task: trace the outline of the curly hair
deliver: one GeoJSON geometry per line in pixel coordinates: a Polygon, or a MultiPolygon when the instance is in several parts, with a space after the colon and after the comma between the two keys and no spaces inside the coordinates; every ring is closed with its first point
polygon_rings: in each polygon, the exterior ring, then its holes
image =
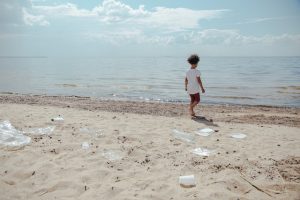
{"type": "Polygon", "coordinates": [[[197,64],[199,61],[200,60],[198,55],[197,54],[193,54],[186,60],[191,64],[197,64]]]}

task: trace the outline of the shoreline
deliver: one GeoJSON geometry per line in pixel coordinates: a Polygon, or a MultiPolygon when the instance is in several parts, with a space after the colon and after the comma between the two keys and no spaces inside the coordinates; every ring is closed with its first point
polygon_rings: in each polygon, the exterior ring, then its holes
{"type": "MultiPolygon", "coordinates": [[[[57,94],[35,93],[31,93],[7,92],[3,91],[5,92],[0,92],[0,95],[12,95],[35,96],[39,97],[41,96],[63,98],[63,97],[76,98],[84,98],[102,101],[115,101],[128,102],[149,103],[174,104],[189,104],[189,97],[184,100],[165,100],[155,99],[141,98],[119,97],[111,96],[113,97],[99,96],[88,96],[84,95],[66,94],[57,94]]],[[[205,102],[201,102],[202,105],[214,105],[235,106],[239,106],[260,107],[264,107],[285,108],[299,108],[300,110],[300,105],[288,104],[283,105],[277,104],[271,104],[273,103],[268,104],[250,103],[245,103],[223,102],[217,102],[206,100],[205,102]]],[[[238,97],[230,96],[206,96],[209,97],[217,97],[237,99],[241,98],[242,99],[246,99],[249,97],[242,97],[236,96],[238,97]]],[[[248,98],[251,99],[253,98],[248,98]]]]}
{"type": "MultiPolygon", "coordinates": [[[[93,111],[103,111],[123,113],[129,113],[149,115],[157,116],[176,117],[180,116],[187,117],[188,115],[187,109],[188,103],[155,102],[115,100],[102,100],[97,98],[80,96],[39,95],[35,94],[2,93],[0,94],[0,104],[21,104],[34,105],[51,106],[65,108],[76,108],[93,111]]],[[[196,113],[201,116],[206,118],[208,120],[231,123],[267,124],[281,125],[295,127],[300,127],[300,108],[296,107],[286,107],[262,105],[243,105],[221,104],[199,104],[196,109],[196,113]]]]}

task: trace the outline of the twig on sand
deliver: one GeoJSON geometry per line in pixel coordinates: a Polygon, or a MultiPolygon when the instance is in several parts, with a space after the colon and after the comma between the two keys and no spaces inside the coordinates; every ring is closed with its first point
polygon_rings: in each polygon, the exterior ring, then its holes
{"type": "Polygon", "coordinates": [[[217,181],[210,183],[206,184],[206,186],[218,183],[227,183],[224,181],[217,181]]]}
{"type": "Polygon", "coordinates": [[[262,189],[255,185],[245,178],[243,174],[241,173],[242,174],[241,178],[243,179],[256,189],[259,191],[264,193],[271,197],[273,196],[271,195],[262,189]]]}

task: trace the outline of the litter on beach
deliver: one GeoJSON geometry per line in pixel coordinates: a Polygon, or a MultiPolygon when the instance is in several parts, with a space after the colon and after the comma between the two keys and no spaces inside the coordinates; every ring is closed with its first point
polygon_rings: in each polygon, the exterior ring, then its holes
{"type": "Polygon", "coordinates": [[[207,136],[211,135],[214,131],[213,129],[207,128],[203,128],[205,129],[201,129],[195,132],[197,135],[203,136],[207,136]]]}
{"type": "Polygon", "coordinates": [[[179,179],[179,184],[183,187],[194,187],[196,184],[195,180],[195,176],[193,175],[189,175],[185,176],[180,176],[179,179]]]}
{"type": "Polygon", "coordinates": [[[122,157],[120,152],[116,150],[110,150],[104,149],[102,155],[106,158],[111,161],[120,160],[122,157]]]}
{"type": "Polygon", "coordinates": [[[51,119],[51,121],[56,122],[64,122],[64,118],[63,117],[59,115],[59,116],[51,119]]]}
{"type": "Polygon", "coordinates": [[[24,133],[32,135],[48,135],[52,134],[55,129],[55,126],[48,126],[50,127],[40,128],[32,128],[24,131],[24,133]]]}
{"type": "Polygon", "coordinates": [[[20,131],[14,128],[9,121],[4,121],[0,122],[0,144],[7,146],[14,147],[21,147],[30,143],[31,139],[30,137],[23,135],[24,134],[20,131]]]}
{"type": "Polygon", "coordinates": [[[178,139],[188,142],[194,142],[194,136],[184,132],[180,131],[176,129],[173,129],[173,133],[172,131],[174,137],[177,139],[178,139]]]}
{"type": "Polygon", "coordinates": [[[98,138],[103,136],[102,130],[101,129],[97,129],[84,127],[82,128],[81,128],[78,130],[82,133],[88,134],[92,136],[93,137],[98,138]]]}
{"type": "Polygon", "coordinates": [[[247,137],[247,135],[240,133],[234,133],[229,136],[233,137],[231,138],[242,139],[247,137]]]}
{"type": "Polygon", "coordinates": [[[215,151],[204,148],[197,148],[192,150],[191,151],[191,152],[197,155],[204,156],[209,156],[213,154],[214,152],[215,151]]]}
{"type": "Polygon", "coordinates": [[[86,150],[89,149],[90,146],[88,142],[83,142],[82,145],[82,149],[86,150]]]}

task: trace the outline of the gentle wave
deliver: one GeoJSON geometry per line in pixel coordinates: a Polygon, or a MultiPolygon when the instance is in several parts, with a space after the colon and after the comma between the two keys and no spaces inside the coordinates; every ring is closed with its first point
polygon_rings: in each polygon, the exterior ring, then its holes
{"type": "Polygon", "coordinates": [[[300,86],[285,86],[281,87],[275,87],[276,89],[289,90],[300,90],[300,86]]]}
{"type": "Polygon", "coordinates": [[[207,97],[217,98],[230,99],[243,99],[246,100],[244,99],[252,100],[257,98],[250,97],[236,96],[219,96],[207,95],[207,97]]]}
{"type": "Polygon", "coordinates": [[[55,86],[67,88],[75,88],[80,86],[76,84],[75,84],[55,84],[55,86]]]}

